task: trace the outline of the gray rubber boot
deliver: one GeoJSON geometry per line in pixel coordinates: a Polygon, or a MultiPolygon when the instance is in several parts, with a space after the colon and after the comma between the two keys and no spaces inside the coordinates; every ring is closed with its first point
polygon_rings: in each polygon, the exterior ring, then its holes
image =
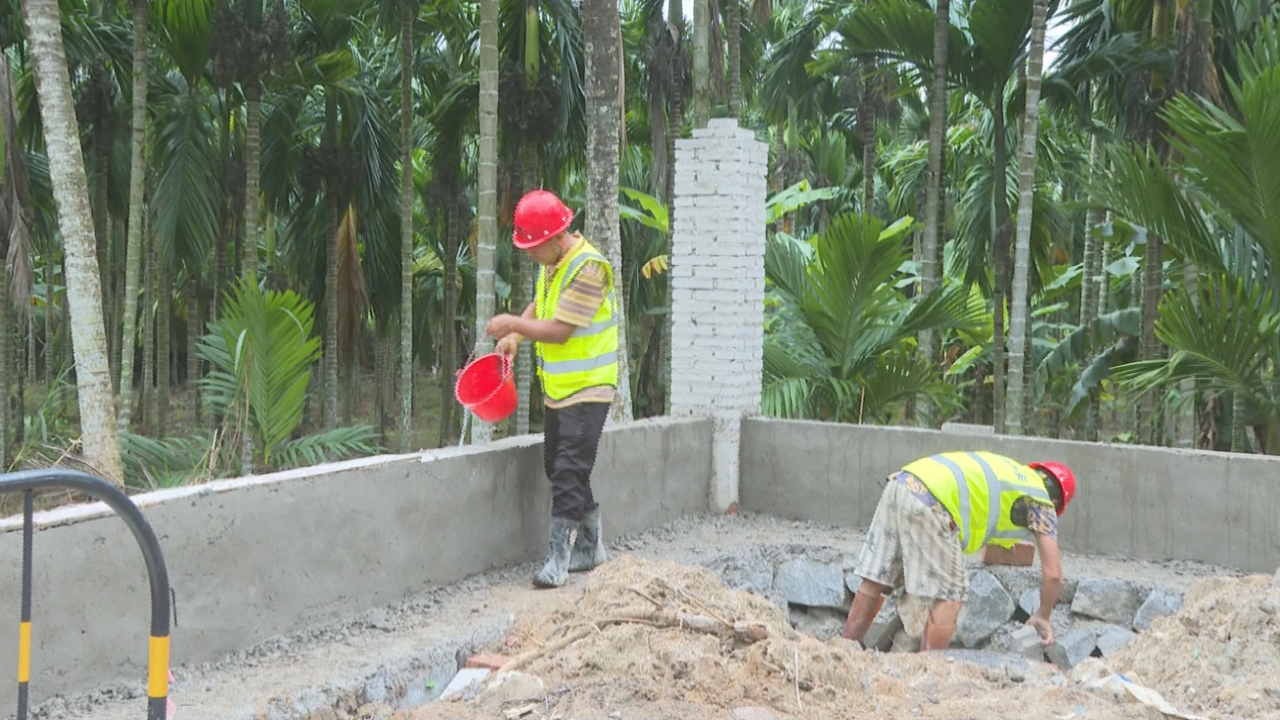
{"type": "Polygon", "coordinates": [[[577,572],[588,571],[606,562],[608,558],[603,538],[601,508],[598,506],[585,514],[571,556],[569,567],[569,572],[577,572]]]}
{"type": "Polygon", "coordinates": [[[581,523],[564,518],[552,516],[550,524],[548,551],[544,566],[535,576],[533,581],[535,586],[543,588],[559,587],[565,583],[568,577],[568,568],[571,551],[581,523]]]}

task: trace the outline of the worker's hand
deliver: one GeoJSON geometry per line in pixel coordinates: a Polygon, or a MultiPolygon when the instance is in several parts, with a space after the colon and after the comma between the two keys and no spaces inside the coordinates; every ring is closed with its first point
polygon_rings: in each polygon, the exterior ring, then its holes
{"type": "Polygon", "coordinates": [[[1037,615],[1032,615],[1025,623],[1035,628],[1041,640],[1042,645],[1046,646],[1051,645],[1054,641],[1054,636],[1052,627],[1049,621],[1037,615]]]}
{"type": "Polygon", "coordinates": [[[496,343],[495,350],[498,353],[509,357],[514,355],[518,349],[521,338],[518,334],[513,333],[503,337],[496,343]]]}
{"type": "Polygon", "coordinates": [[[509,314],[501,314],[492,318],[488,323],[486,327],[486,333],[496,338],[503,338],[515,332],[517,323],[519,319],[517,316],[509,314]]]}

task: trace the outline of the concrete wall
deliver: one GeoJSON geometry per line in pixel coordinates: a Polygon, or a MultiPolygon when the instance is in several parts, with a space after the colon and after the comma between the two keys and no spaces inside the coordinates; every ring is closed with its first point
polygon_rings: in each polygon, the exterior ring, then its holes
{"type": "MultiPolygon", "coordinates": [[[[493,568],[541,558],[545,551],[550,488],[543,474],[540,437],[528,436],[493,443],[488,449],[464,448],[368,459],[142,495],[135,498],[160,539],[176,597],[177,624],[172,633],[172,662],[178,664],[206,662],[279,634],[401,599],[413,592],[493,568]]],[[[83,691],[101,683],[139,679],[145,675],[149,614],[148,581],[137,545],[121,521],[99,504],[62,508],[38,515],[34,545],[32,701],[70,691],[83,691]]],[[[604,509],[606,537],[631,533],[709,508],[711,421],[658,419],[605,430],[593,479],[593,490],[604,509]]],[[[16,647],[21,563],[21,517],[0,522],[0,626],[12,629],[16,647]]],[[[0,652],[0,677],[15,677],[16,652],[0,652]]]]}
{"type": "Polygon", "coordinates": [[[695,129],[691,138],[676,140],[674,222],[671,258],[672,318],[671,376],[671,416],[711,416],[714,420],[712,507],[722,512],[737,500],[740,423],[743,417],[756,414],[760,408],[762,372],[766,180],[768,147],[731,119],[715,119],[705,128],[695,129]]]}
{"type": "Polygon", "coordinates": [[[1079,492],[1062,521],[1060,541],[1069,551],[1152,560],[1195,560],[1258,572],[1273,573],[1280,564],[1280,457],[953,433],[907,428],[844,425],[751,418],[743,423],[741,493],[742,509],[786,517],[857,527],[869,525],[887,473],[918,457],[955,449],[991,450],[1020,460],[1053,459],[1067,463],[1077,473],[1079,492]]]}

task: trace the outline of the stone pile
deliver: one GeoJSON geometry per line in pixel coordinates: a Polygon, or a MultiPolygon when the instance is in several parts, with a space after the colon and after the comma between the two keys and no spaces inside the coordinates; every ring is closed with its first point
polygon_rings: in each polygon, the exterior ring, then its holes
{"type": "MultiPolygon", "coordinates": [[[[706,562],[732,588],[760,594],[787,611],[796,629],[824,640],[840,634],[861,579],[853,570],[856,558],[823,546],[788,545],[776,547],[755,547],[743,553],[721,556],[706,562]]],[[[1073,666],[1089,656],[1110,657],[1140,632],[1147,630],[1156,618],[1174,614],[1182,605],[1181,593],[1124,579],[1088,577],[1066,578],[1059,600],[1050,617],[1056,640],[1073,666]]],[[[953,647],[1017,654],[1023,648],[1015,634],[1039,605],[1039,568],[975,564],[969,567],[970,597],[959,617],[953,647]]],[[[908,651],[918,649],[929,602],[899,593],[887,599],[866,638],[866,645],[885,651],[908,651]]]]}

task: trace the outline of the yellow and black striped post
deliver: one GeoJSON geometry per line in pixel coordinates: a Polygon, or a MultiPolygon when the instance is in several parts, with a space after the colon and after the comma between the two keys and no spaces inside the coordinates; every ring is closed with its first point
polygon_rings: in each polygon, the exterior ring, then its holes
{"type": "Polygon", "coordinates": [[[121,489],[101,479],[85,473],[58,469],[43,469],[0,475],[0,493],[24,492],[24,525],[21,615],[20,619],[18,672],[19,692],[17,720],[27,720],[31,651],[31,608],[33,512],[33,494],[35,490],[49,488],[79,490],[105,503],[126,523],[140,547],[149,577],[151,600],[151,614],[147,690],[147,720],[165,720],[168,691],[170,608],[169,582],[162,552],[154,532],[138,508],[121,489]]]}
{"type": "Polygon", "coordinates": [[[17,720],[26,720],[28,711],[31,649],[31,639],[32,545],[33,541],[33,491],[29,489],[24,492],[23,548],[21,586],[21,602],[18,663],[18,697],[17,720]]]}

